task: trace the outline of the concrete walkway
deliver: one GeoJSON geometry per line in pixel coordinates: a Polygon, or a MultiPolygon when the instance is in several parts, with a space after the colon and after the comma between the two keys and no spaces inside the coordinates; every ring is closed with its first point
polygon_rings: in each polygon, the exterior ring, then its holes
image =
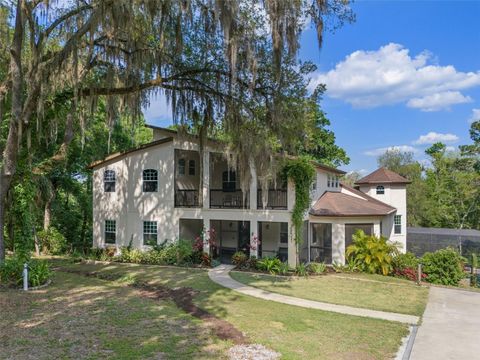
{"type": "Polygon", "coordinates": [[[229,276],[229,272],[235,267],[231,265],[221,265],[209,271],[209,276],[212,281],[220,285],[243,294],[269,301],[273,301],[290,305],[350,315],[373,318],[410,324],[417,324],[420,318],[416,316],[386,312],[333,304],[297,298],[267,291],[243,284],[233,279],[229,276]]]}
{"type": "Polygon", "coordinates": [[[474,292],[436,287],[431,287],[426,310],[423,316],[422,324],[419,328],[417,333],[410,358],[414,360],[447,359],[478,359],[480,355],[480,342],[479,338],[480,324],[480,292],[474,292]]]}

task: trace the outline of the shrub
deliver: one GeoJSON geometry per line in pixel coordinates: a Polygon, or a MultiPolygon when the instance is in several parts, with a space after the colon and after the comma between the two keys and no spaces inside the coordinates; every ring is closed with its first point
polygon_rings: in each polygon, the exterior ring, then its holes
{"type": "MultiPolygon", "coordinates": [[[[23,282],[23,266],[24,262],[18,258],[14,257],[5,260],[0,266],[0,284],[9,287],[20,287],[23,282]]],[[[49,264],[45,261],[41,260],[28,260],[29,276],[28,275],[29,282],[29,286],[39,286],[45,284],[51,276],[51,272],[49,264]]]]}
{"type": "Polygon", "coordinates": [[[248,257],[245,253],[241,251],[238,251],[234,253],[232,257],[232,263],[238,267],[239,268],[245,268],[247,264],[248,258],[248,257]]]}
{"type": "Polygon", "coordinates": [[[463,270],[464,260],[456,250],[452,248],[445,248],[432,253],[425,253],[421,260],[423,267],[423,272],[427,274],[426,281],[436,284],[451,285],[457,286],[461,279],[465,277],[463,270]]]}
{"type": "Polygon", "coordinates": [[[286,275],[288,273],[289,269],[288,263],[284,262],[281,262],[278,266],[278,274],[282,275],[286,275]]]}
{"type": "MultiPolygon", "coordinates": [[[[413,281],[417,281],[417,268],[407,267],[406,267],[402,269],[398,269],[394,270],[394,274],[397,278],[398,277],[404,278],[413,281]]],[[[425,280],[427,276],[426,274],[422,272],[422,279],[420,280],[425,280]]]]}
{"type": "Polygon", "coordinates": [[[252,256],[247,260],[246,265],[246,269],[257,269],[258,265],[257,266],[258,260],[256,256],[252,256]]]}
{"type": "Polygon", "coordinates": [[[396,271],[401,271],[408,268],[412,269],[416,269],[419,263],[419,259],[412,253],[408,252],[404,254],[403,253],[399,253],[393,257],[392,265],[395,272],[396,271]]]}
{"type": "Polygon", "coordinates": [[[43,253],[53,255],[59,255],[65,252],[67,246],[67,242],[64,236],[54,227],[49,227],[47,231],[43,230],[37,233],[38,238],[40,242],[41,248],[43,253]]]}
{"type": "Polygon", "coordinates": [[[374,235],[367,235],[361,230],[357,230],[353,237],[353,244],[347,248],[347,257],[355,263],[359,270],[369,273],[379,273],[387,276],[392,270],[392,263],[394,256],[398,254],[397,246],[389,243],[385,237],[378,237],[374,235]]]}
{"type": "Polygon", "coordinates": [[[257,269],[263,271],[269,272],[270,274],[274,275],[278,274],[280,269],[279,268],[282,264],[281,260],[277,258],[272,258],[266,257],[257,261],[257,269]]]}
{"type": "Polygon", "coordinates": [[[307,269],[310,273],[317,274],[321,274],[325,272],[326,270],[326,264],[322,262],[323,263],[314,262],[310,262],[312,263],[308,264],[307,269]]]}
{"type": "Polygon", "coordinates": [[[301,263],[297,265],[295,269],[295,274],[298,276],[307,276],[308,274],[307,266],[305,264],[301,263]]]}

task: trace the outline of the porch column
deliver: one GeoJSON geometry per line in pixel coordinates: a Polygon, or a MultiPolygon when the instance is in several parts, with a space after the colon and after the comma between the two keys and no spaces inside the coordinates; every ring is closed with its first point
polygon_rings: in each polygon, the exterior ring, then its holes
{"type": "Polygon", "coordinates": [[[380,221],[375,221],[373,225],[373,234],[379,237],[380,236],[382,235],[380,229],[380,221]]]}
{"type": "MultiPolygon", "coordinates": [[[[253,159],[249,159],[249,164],[251,175],[251,179],[249,191],[250,193],[249,195],[250,209],[254,210],[257,209],[257,190],[258,186],[257,181],[257,177],[255,165],[253,159]]],[[[253,221],[252,224],[253,226],[253,221]]]]}
{"type": "Polygon", "coordinates": [[[207,210],[210,206],[209,202],[210,198],[209,194],[210,192],[210,152],[206,149],[203,154],[203,189],[200,189],[202,198],[203,208],[207,210]]]}
{"type": "Polygon", "coordinates": [[[288,264],[291,268],[295,268],[297,264],[296,265],[297,255],[297,249],[295,241],[295,230],[292,222],[289,218],[288,225],[288,232],[289,236],[288,241],[288,264]]]}
{"type": "Polygon", "coordinates": [[[254,257],[258,258],[259,235],[259,222],[255,219],[250,222],[250,230],[251,234],[250,241],[250,257],[254,257]]]}
{"type": "Polygon", "coordinates": [[[332,264],[336,264],[343,265],[345,264],[345,224],[341,223],[333,222],[332,225],[332,264]]]}
{"type": "Polygon", "coordinates": [[[203,252],[207,254],[210,254],[210,245],[208,239],[209,241],[210,234],[209,236],[210,228],[210,220],[211,219],[207,218],[203,220],[204,231],[203,252]]]}

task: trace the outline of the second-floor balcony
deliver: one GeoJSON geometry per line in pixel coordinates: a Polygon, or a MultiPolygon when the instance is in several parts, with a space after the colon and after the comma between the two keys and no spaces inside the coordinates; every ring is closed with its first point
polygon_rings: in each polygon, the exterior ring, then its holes
{"type": "Polygon", "coordinates": [[[199,191],[197,190],[184,190],[176,189],[175,192],[175,207],[198,207],[199,205],[199,191]]]}
{"type": "Polygon", "coordinates": [[[249,208],[249,196],[248,191],[245,195],[240,189],[226,191],[222,189],[210,189],[210,208],[219,208],[238,209],[249,208]]]}
{"type": "MultiPolygon", "coordinates": [[[[267,203],[265,209],[271,209],[284,210],[288,208],[287,197],[287,189],[269,189],[268,192],[267,203]]],[[[257,209],[263,209],[263,194],[262,190],[257,190],[257,209]]]]}

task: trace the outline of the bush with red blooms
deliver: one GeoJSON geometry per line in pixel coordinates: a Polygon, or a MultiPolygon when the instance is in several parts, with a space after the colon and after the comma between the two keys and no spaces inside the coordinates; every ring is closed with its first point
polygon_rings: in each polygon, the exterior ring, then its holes
{"type": "MultiPolygon", "coordinates": [[[[400,277],[405,278],[412,281],[417,281],[417,270],[409,267],[402,269],[396,269],[393,274],[397,277],[400,277]]],[[[425,273],[422,273],[421,277],[423,282],[423,280],[428,276],[425,273]]]]}

